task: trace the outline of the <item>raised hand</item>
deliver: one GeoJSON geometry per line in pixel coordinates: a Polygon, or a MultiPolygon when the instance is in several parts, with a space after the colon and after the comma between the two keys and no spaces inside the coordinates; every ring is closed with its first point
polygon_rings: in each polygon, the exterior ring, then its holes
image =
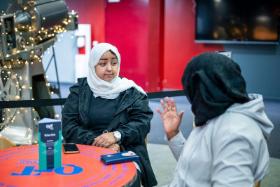
{"type": "Polygon", "coordinates": [[[163,126],[168,139],[169,140],[176,135],[179,131],[179,127],[182,119],[183,113],[184,112],[179,112],[178,114],[177,110],[176,105],[173,99],[171,98],[165,97],[165,98],[161,100],[162,111],[159,109],[157,109],[157,111],[160,115],[163,122],[163,126]]]}

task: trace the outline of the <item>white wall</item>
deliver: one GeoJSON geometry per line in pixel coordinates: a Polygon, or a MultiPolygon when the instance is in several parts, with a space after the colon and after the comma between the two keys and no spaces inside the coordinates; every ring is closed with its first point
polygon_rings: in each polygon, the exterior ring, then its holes
{"type": "MultiPolygon", "coordinates": [[[[67,32],[61,33],[57,36],[57,40],[54,45],[54,54],[56,58],[57,69],[58,73],[58,78],[61,83],[72,83],[76,82],[75,77],[75,57],[78,52],[77,47],[75,33],[75,31],[69,31],[67,32]]],[[[42,59],[44,68],[46,72],[47,80],[49,82],[57,82],[57,78],[55,68],[55,64],[54,57],[52,60],[53,52],[51,47],[45,51],[45,52],[42,59]],[[50,62],[50,64],[48,70],[46,70],[47,67],[50,62]]]]}

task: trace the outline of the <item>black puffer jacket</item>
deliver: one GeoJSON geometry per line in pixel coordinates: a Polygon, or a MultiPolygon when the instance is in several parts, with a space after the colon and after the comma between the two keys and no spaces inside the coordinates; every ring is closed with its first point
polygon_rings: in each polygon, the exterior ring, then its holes
{"type": "MultiPolygon", "coordinates": [[[[153,113],[149,107],[147,97],[134,88],[130,88],[120,94],[120,103],[112,121],[106,130],[111,131],[118,130],[122,136],[121,145],[127,150],[133,151],[142,158],[140,165],[142,173],[142,182],[145,187],[155,186],[157,182],[151,166],[145,142],[145,138],[150,130],[150,123],[153,113]]],[[[91,95],[92,97],[92,92],[88,86],[86,78],[78,79],[78,83],[70,88],[70,94],[67,99],[62,112],[63,136],[66,142],[70,142],[89,145],[93,143],[94,138],[100,135],[100,134],[89,129],[85,124],[88,124],[89,120],[88,114],[91,95]]]]}

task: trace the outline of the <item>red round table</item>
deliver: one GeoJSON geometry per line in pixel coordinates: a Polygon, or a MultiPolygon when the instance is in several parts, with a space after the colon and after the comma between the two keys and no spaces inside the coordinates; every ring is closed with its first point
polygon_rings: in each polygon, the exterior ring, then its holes
{"type": "Polygon", "coordinates": [[[99,187],[108,187],[110,186],[115,187],[128,185],[134,182],[137,174],[135,165],[131,162],[109,165],[104,165],[100,159],[100,155],[104,154],[113,153],[111,150],[93,146],[79,145],[80,153],[76,154],[66,154],[62,153],[62,167],[50,170],[42,171],[38,170],[38,145],[32,145],[30,146],[23,146],[15,147],[3,150],[0,150],[0,186],[27,187],[33,186],[48,187],[75,187],[79,186],[88,187],[92,186],[99,187]]]}

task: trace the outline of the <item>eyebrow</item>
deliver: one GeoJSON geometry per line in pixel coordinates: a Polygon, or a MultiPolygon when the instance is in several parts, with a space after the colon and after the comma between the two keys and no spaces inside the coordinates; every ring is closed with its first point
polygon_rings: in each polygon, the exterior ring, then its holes
{"type": "MultiPolygon", "coordinates": [[[[100,60],[108,60],[109,58],[100,58],[100,60]]],[[[116,57],[112,57],[114,58],[110,58],[112,59],[118,59],[116,57]]]]}

